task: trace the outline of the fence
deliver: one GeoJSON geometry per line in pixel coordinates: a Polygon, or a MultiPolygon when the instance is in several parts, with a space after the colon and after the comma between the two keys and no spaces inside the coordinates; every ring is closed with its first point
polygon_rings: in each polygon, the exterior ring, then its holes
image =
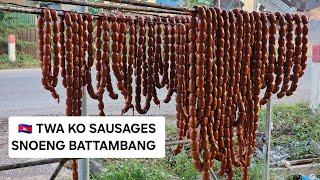
{"type": "Polygon", "coordinates": [[[25,29],[15,30],[15,32],[12,32],[15,34],[17,41],[22,40],[33,44],[27,45],[18,45],[17,47],[17,51],[23,53],[28,54],[34,57],[35,59],[37,56],[37,46],[35,42],[37,42],[37,32],[36,28],[28,28],[30,29],[25,29]]]}
{"type": "MultiPolygon", "coordinates": [[[[9,13],[5,15],[7,16],[7,17],[4,22],[1,23],[5,26],[10,26],[10,25],[14,26],[18,21],[18,24],[26,25],[28,28],[17,29],[13,29],[8,32],[8,33],[13,34],[16,36],[17,44],[17,52],[22,53],[28,54],[34,57],[35,59],[37,56],[37,48],[36,44],[37,40],[36,23],[36,15],[31,14],[19,13],[9,13]]],[[[30,2],[25,0],[0,0],[0,2],[3,2],[20,4],[32,6],[37,6],[34,2],[30,2]]],[[[0,54],[4,54],[7,53],[7,44],[5,39],[4,40],[0,45],[0,54]]]]}

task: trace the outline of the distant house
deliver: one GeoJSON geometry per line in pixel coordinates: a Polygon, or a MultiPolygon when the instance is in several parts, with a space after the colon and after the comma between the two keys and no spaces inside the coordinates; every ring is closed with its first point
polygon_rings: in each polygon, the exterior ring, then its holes
{"type": "MultiPolygon", "coordinates": [[[[296,7],[297,7],[298,11],[309,11],[307,10],[313,9],[319,7],[320,7],[320,0],[291,0],[290,3],[296,7]]],[[[288,1],[290,0],[285,0],[288,1]]]]}
{"type": "Polygon", "coordinates": [[[221,8],[224,9],[240,8],[249,11],[258,11],[277,12],[287,12],[291,13],[297,11],[298,8],[292,3],[288,0],[221,0],[221,8]]]}
{"type": "Polygon", "coordinates": [[[298,10],[297,9],[293,4],[292,4],[286,0],[258,0],[257,3],[257,8],[261,10],[263,10],[269,12],[279,12],[288,13],[292,13],[298,10]]]}

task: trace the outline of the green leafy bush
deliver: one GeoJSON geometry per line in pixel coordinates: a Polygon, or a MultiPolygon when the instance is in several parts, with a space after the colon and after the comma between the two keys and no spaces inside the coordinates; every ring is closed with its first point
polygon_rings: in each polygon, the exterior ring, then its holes
{"type": "Polygon", "coordinates": [[[162,166],[158,167],[153,164],[148,164],[141,162],[143,161],[135,160],[123,160],[119,161],[114,161],[110,164],[107,164],[105,171],[105,172],[95,175],[92,176],[92,179],[97,180],[161,180],[170,179],[171,176],[164,171],[161,167],[162,166]]]}
{"type": "MultiPolygon", "coordinates": [[[[307,103],[301,102],[300,103],[290,104],[284,104],[274,105],[272,108],[272,123],[273,128],[271,134],[271,150],[276,146],[280,146],[286,148],[290,156],[289,159],[293,160],[314,157],[319,157],[319,150],[313,145],[320,142],[320,115],[313,115],[307,103]]],[[[264,133],[265,129],[265,112],[263,109],[260,114],[260,124],[259,131],[264,133]]]]}
{"type": "Polygon", "coordinates": [[[182,151],[182,152],[175,156],[173,156],[170,154],[167,155],[166,159],[166,163],[169,164],[168,171],[173,172],[171,173],[178,177],[179,177],[179,179],[189,180],[194,179],[198,179],[200,175],[198,171],[196,171],[193,165],[191,158],[187,153],[186,151],[182,151]]]}
{"type": "Polygon", "coordinates": [[[18,54],[16,57],[16,61],[14,62],[10,62],[7,54],[2,54],[4,55],[0,55],[0,69],[5,69],[22,68],[30,68],[39,67],[39,62],[31,56],[26,54],[18,54]]]}

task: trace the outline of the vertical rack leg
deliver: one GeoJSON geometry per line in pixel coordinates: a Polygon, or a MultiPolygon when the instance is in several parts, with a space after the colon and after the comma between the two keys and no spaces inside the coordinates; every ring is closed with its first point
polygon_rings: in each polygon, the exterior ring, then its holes
{"type": "Polygon", "coordinates": [[[221,8],[221,1],[219,0],[217,0],[217,7],[220,8],[221,8]]]}
{"type": "Polygon", "coordinates": [[[269,171],[270,155],[270,145],[271,127],[271,118],[272,113],[271,108],[271,100],[269,100],[268,104],[267,102],[266,113],[266,124],[265,137],[266,139],[264,151],[265,158],[264,159],[264,180],[268,180],[270,179],[269,175],[269,171]]]}
{"type": "Polygon", "coordinates": [[[319,104],[319,81],[320,79],[318,75],[320,71],[320,68],[319,63],[314,63],[316,62],[312,61],[311,72],[311,97],[310,101],[311,103],[310,105],[312,113],[315,114],[318,112],[319,104]]]}
{"type": "MultiPolygon", "coordinates": [[[[79,180],[89,180],[90,173],[89,164],[89,159],[87,158],[83,159],[78,160],[78,166],[79,180]]],[[[85,87],[83,87],[82,107],[82,112],[81,116],[85,116],[89,115],[87,113],[88,109],[87,104],[87,92],[85,87]]],[[[88,12],[88,8],[84,6],[78,6],[77,9],[78,13],[79,12],[85,13],[88,12]]],[[[81,0],[84,1],[88,1],[86,0],[81,0]]]]}
{"type": "MultiPolygon", "coordinates": [[[[78,166],[79,180],[89,180],[90,173],[89,164],[89,159],[87,158],[82,159],[78,160],[78,166]]],[[[87,93],[86,88],[83,88],[83,92],[82,105],[82,116],[87,116],[87,93]]]]}

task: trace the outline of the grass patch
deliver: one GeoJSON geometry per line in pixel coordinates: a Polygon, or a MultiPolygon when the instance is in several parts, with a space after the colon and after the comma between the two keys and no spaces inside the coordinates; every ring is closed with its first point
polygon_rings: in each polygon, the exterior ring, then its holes
{"type": "MultiPolygon", "coordinates": [[[[91,175],[91,180],[122,180],[126,179],[131,180],[166,180],[170,179],[189,180],[195,180],[200,179],[200,173],[196,171],[192,163],[191,158],[186,149],[179,154],[173,157],[169,151],[164,159],[151,160],[124,159],[120,160],[107,160],[104,172],[97,174],[91,175]]],[[[250,179],[263,179],[263,168],[264,166],[262,161],[257,162],[253,161],[249,169],[249,175],[250,179]]],[[[242,171],[238,168],[234,167],[234,180],[242,180],[242,171]]],[[[215,162],[213,168],[214,172],[219,172],[219,162],[215,162]]],[[[271,174],[271,177],[274,177],[274,174],[271,174]]]]}
{"type": "Polygon", "coordinates": [[[166,138],[171,140],[176,139],[177,135],[176,119],[176,117],[174,116],[167,116],[165,117],[166,119],[166,138]]]}
{"type": "Polygon", "coordinates": [[[169,172],[167,173],[173,174],[173,176],[177,177],[180,179],[188,180],[192,179],[196,179],[199,178],[200,175],[198,171],[196,171],[193,165],[191,158],[186,150],[178,154],[179,155],[174,156],[170,153],[167,154],[166,158],[162,160],[163,165],[167,167],[166,170],[169,172]]]}
{"type": "MultiPolygon", "coordinates": [[[[288,150],[289,160],[301,159],[306,158],[315,157],[319,157],[319,150],[317,150],[316,146],[320,141],[320,115],[313,115],[307,103],[301,102],[302,103],[290,104],[284,104],[274,105],[272,108],[272,126],[273,128],[271,134],[271,150],[277,146],[281,146],[288,150]]],[[[262,109],[260,117],[260,125],[259,130],[264,133],[265,127],[265,111],[262,109]]]]}
{"type": "Polygon", "coordinates": [[[0,55],[0,69],[11,69],[28,68],[34,68],[39,67],[39,63],[38,60],[29,55],[25,54],[17,54],[15,62],[10,62],[7,54],[2,54],[4,55],[0,55]]]}
{"type": "MultiPolygon", "coordinates": [[[[313,116],[307,103],[303,103],[289,104],[277,104],[272,107],[272,118],[273,128],[271,138],[272,151],[276,146],[280,146],[286,149],[287,153],[290,155],[289,160],[306,158],[311,157],[319,157],[319,153],[312,145],[320,142],[320,115],[313,116]]],[[[142,160],[133,159],[107,160],[105,167],[105,172],[91,176],[93,180],[120,180],[127,179],[131,180],[136,179],[143,180],[152,179],[162,180],[173,179],[194,180],[200,178],[200,173],[196,171],[192,163],[192,160],[189,154],[189,147],[187,144],[183,151],[175,157],[168,151],[165,158],[161,159],[154,159],[142,160]]],[[[264,164],[263,161],[256,158],[252,160],[249,170],[250,179],[263,179],[264,164]]],[[[166,116],[166,129],[167,139],[175,140],[176,135],[175,116],[166,116]]],[[[265,110],[263,109],[260,114],[260,122],[259,131],[262,132],[265,130],[265,110]]],[[[242,173],[241,169],[234,167],[234,180],[241,180],[242,173]]],[[[218,172],[220,167],[219,162],[215,162],[213,168],[214,172],[218,172]]],[[[271,179],[276,179],[280,176],[273,171],[270,172],[271,179]]]]}
{"type": "Polygon", "coordinates": [[[191,159],[184,150],[183,152],[176,156],[173,156],[168,152],[166,157],[162,159],[150,160],[125,159],[119,160],[108,160],[105,167],[105,171],[99,174],[91,175],[91,179],[96,180],[150,180],[156,180],[179,179],[186,179],[184,180],[199,179],[199,174],[194,168],[191,159]]]}
{"type": "Polygon", "coordinates": [[[169,179],[172,177],[164,171],[161,166],[157,166],[156,163],[151,163],[145,164],[143,161],[139,160],[127,159],[129,160],[114,161],[106,166],[106,168],[104,172],[100,174],[92,175],[92,179],[97,180],[125,180],[123,179],[132,180],[140,179],[142,180],[146,180],[151,179],[149,180],[164,179],[169,179]]]}

